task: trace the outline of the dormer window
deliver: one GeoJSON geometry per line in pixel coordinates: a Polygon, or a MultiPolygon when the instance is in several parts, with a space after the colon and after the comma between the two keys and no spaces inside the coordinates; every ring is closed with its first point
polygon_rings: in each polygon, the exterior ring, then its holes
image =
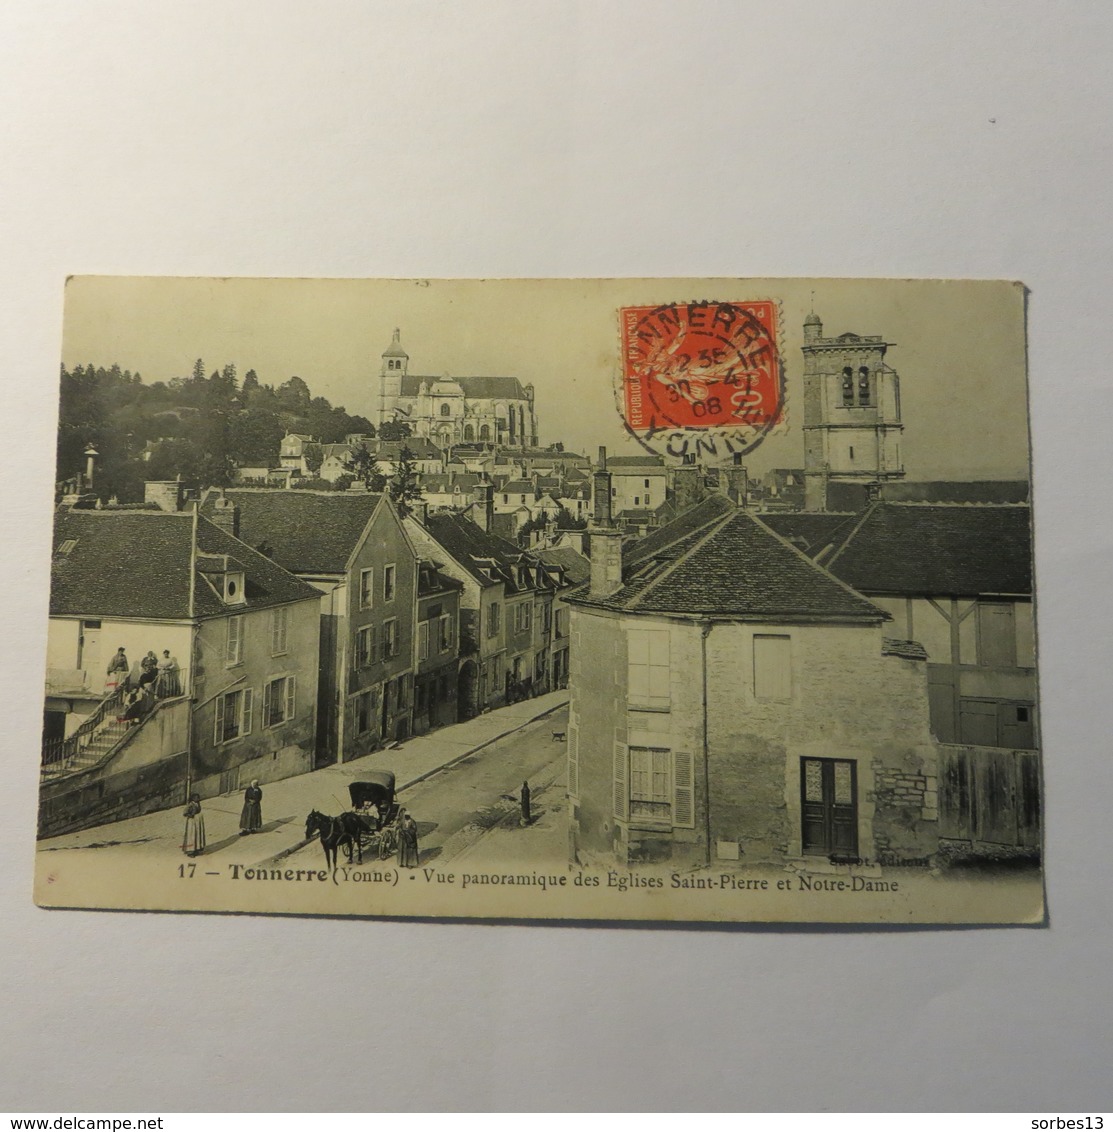
{"type": "Polygon", "coordinates": [[[230,570],[224,574],[224,604],[233,605],[245,604],[245,583],[243,571],[236,571],[230,570]]]}

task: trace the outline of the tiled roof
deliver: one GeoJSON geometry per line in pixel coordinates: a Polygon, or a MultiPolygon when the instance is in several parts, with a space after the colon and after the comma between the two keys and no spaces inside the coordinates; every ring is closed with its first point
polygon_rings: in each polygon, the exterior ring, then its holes
{"type": "Polygon", "coordinates": [[[547,565],[563,567],[567,580],[572,584],[578,584],[587,580],[590,576],[590,563],[589,559],[571,547],[558,547],[537,551],[536,556],[547,565]]]}
{"type": "MultiPolygon", "coordinates": [[[[266,546],[270,558],[286,569],[299,574],[342,573],[353,550],[381,497],[378,493],[353,492],[321,493],[305,491],[263,490],[227,490],[226,495],[239,509],[239,539],[253,547],[266,546]]],[[[202,505],[202,515],[211,515],[217,493],[211,492],[202,505]]]]}
{"type": "Polygon", "coordinates": [[[443,459],[443,453],[426,437],[410,437],[402,440],[385,440],[379,441],[374,454],[376,459],[383,460],[396,460],[400,458],[403,448],[408,448],[413,456],[418,459],[443,459]]]}
{"type": "Polygon", "coordinates": [[[881,485],[881,498],[887,502],[976,503],[1024,503],[1029,501],[1029,483],[1024,480],[962,481],[902,481],[897,480],[881,485]]]}
{"type": "Polygon", "coordinates": [[[845,542],[825,563],[832,573],[861,591],[884,594],[975,596],[981,594],[1026,595],[1032,593],[1032,553],[1029,509],[1026,505],[881,503],[874,504],[849,534],[845,542]]]}
{"type": "Polygon", "coordinates": [[[430,536],[461,566],[483,585],[489,585],[495,582],[504,582],[511,593],[518,588],[514,567],[520,564],[535,562],[537,555],[529,554],[497,534],[484,532],[476,523],[462,515],[443,511],[429,516],[425,525],[430,536]],[[493,569],[495,577],[488,575],[486,569],[493,569]]]}
{"type": "Polygon", "coordinates": [[[664,461],[662,457],[647,454],[639,456],[614,456],[608,457],[606,463],[608,469],[643,467],[664,470],[664,461]]]}
{"type": "Polygon", "coordinates": [[[905,659],[920,660],[928,660],[928,655],[924,646],[917,641],[883,637],[882,642],[882,654],[886,656],[897,656],[905,659]]]}
{"type": "MultiPolygon", "coordinates": [[[[464,377],[450,376],[447,380],[456,382],[463,390],[465,397],[472,399],[493,399],[502,398],[514,400],[526,400],[526,394],[518,378],[505,376],[472,376],[464,377]]],[[[437,382],[446,380],[444,375],[435,376],[407,374],[401,381],[401,392],[404,397],[418,397],[420,386],[423,382],[430,386],[437,382]]]]}
{"type": "Polygon", "coordinates": [[[780,512],[759,512],[758,518],[783,538],[798,546],[814,559],[819,552],[836,541],[841,531],[844,538],[858,516],[852,512],[813,512],[784,511],[780,512]]]}
{"type": "Polygon", "coordinates": [[[512,493],[533,495],[534,489],[533,481],[522,479],[508,481],[504,484],[501,489],[504,493],[512,493]]]}
{"type": "Polygon", "coordinates": [[[638,612],[701,614],[780,622],[825,621],[879,623],[889,616],[777,536],[750,512],[739,509],[725,497],[712,495],[677,519],[636,542],[624,565],[624,586],[610,598],[592,598],[581,590],[577,601],[638,612]]]}
{"type": "Polygon", "coordinates": [[[231,567],[239,566],[245,572],[244,607],[226,606],[204,578],[213,561],[202,559],[191,574],[193,523],[192,513],[67,511],[56,514],[50,607],[51,615],[104,618],[179,619],[191,617],[191,593],[194,616],[203,617],[318,597],[320,593],[202,518],[197,523],[197,551],[202,555],[227,556],[231,567]],[[60,547],[71,541],[75,544],[63,554],[60,547]]]}

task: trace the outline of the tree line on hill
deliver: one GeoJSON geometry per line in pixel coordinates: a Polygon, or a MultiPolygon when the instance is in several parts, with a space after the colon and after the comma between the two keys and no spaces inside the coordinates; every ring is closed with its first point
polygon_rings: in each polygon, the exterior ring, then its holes
{"type": "Polygon", "coordinates": [[[86,446],[91,444],[98,453],[93,491],[103,500],[142,501],[144,481],[180,478],[207,486],[227,485],[236,464],[278,465],[281,439],[288,431],[311,435],[321,444],[342,442],[347,434],[376,435],[370,421],[312,394],[306,382],[296,375],[276,387],[262,383],[252,368],[239,380],[234,363],[207,373],[203,360],[198,358],[188,376],[145,384],[140,374],[114,364],[109,367],[90,365],[61,369],[60,411],[57,450],[57,479],[64,482],[84,471],[86,446]]]}

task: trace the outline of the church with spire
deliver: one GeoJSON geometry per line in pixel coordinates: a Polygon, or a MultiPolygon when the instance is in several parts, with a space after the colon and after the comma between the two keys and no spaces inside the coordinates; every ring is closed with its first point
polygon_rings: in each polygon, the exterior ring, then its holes
{"type": "Polygon", "coordinates": [[[400,330],[395,328],[391,342],[382,355],[375,418],[377,427],[396,421],[409,423],[413,436],[424,437],[443,449],[462,444],[477,444],[511,448],[537,447],[538,435],[533,384],[523,384],[514,376],[483,376],[417,375],[409,372],[409,356],[400,341],[400,330]]]}
{"type": "Polygon", "coordinates": [[[804,451],[805,509],[810,511],[839,510],[840,488],[843,496],[871,493],[879,483],[904,478],[901,450],[902,425],[898,374],[885,361],[886,350],[893,345],[878,335],[865,336],[850,332],[833,337],[824,337],[822,321],[813,310],[804,321],[804,451]]]}

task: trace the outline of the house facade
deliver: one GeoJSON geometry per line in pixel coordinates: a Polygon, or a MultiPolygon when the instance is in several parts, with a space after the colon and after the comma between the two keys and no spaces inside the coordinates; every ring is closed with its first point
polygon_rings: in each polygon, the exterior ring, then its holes
{"type": "Polygon", "coordinates": [[[57,832],[180,803],[191,790],[206,797],[232,790],[253,778],[268,782],[314,768],[320,597],[314,589],[195,513],[66,511],[56,515],[48,654],[40,823],[42,832],[57,832]],[[141,698],[135,719],[124,723],[125,693],[143,684],[139,661],[148,651],[172,663],[141,698]],[[130,667],[112,675],[107,670],[121,647],[130,667]],[[158,579],[158,585],[136,585],[136,563],[143,577],[158,579]]]}
{"type": "Polygon", "coordinates": [[[457,722],[458,669],[460,614],[460,599],[463,583],[442,573],[434,562],[422,561],[419,565],[417,591],[416,645],[414,679],[413,730],[420,735],[431,729],[457,722]]]}
{"type": "Polygon", "coordinates": [[[241,490],[209,495],[201,509],[317,590],[320,596],[320,680],[317,744],[320,763],[353,759],[409,734],[412,727],[414,658],[418,557],[389,498],[375,493],[286,492],[241,490]]]}
{"type": "Polygon", "coordinates": [[[630,863],[668,861],[687,865],[781,863],[821,858],[923,861],[938,847],[938,752],[929,727],[926,662],[922,648],[892,636],[887,613],[819,567],[732,500],[716,493],[626,549],[604,501],[612,496],[597,482],[590,582],[571,596],[569,787],[573,846],[580,859],[630,863]]]}

